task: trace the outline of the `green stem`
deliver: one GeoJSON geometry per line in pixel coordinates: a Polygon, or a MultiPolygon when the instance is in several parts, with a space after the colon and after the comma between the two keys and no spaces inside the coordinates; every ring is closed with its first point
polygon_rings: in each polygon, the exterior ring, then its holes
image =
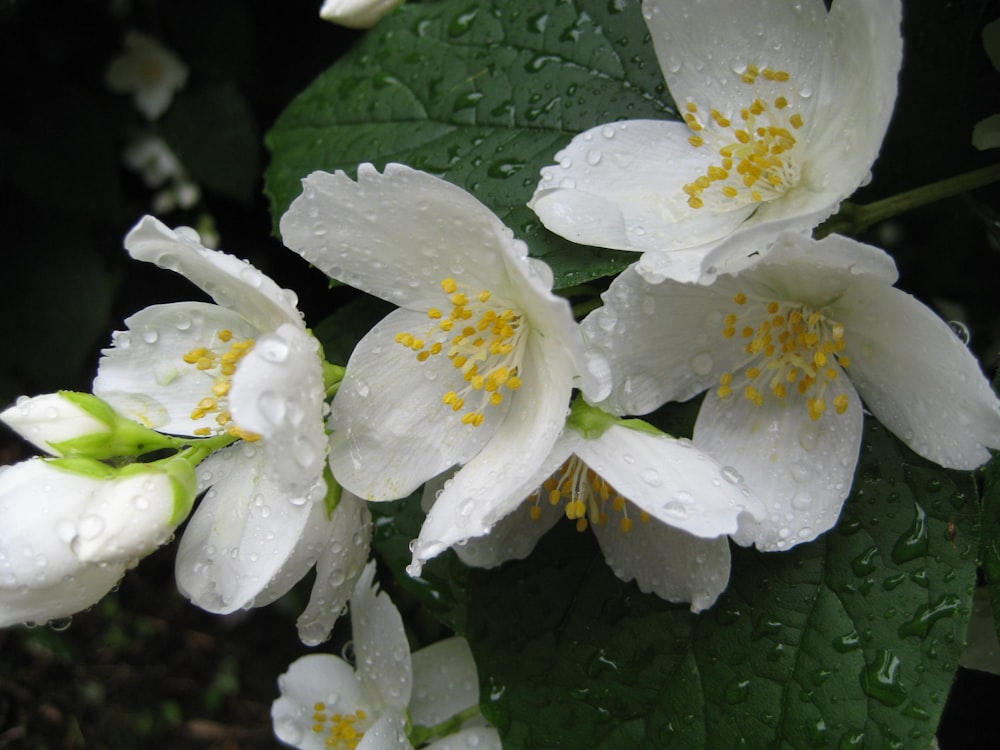
{"type": "Polygon", "coordinates": [[[991,166],[922,186],[867,205],[843,204],[840,211],[817,228],[813,237],[820,239],[830,234],[836,233],[854,236],[863,232],[873,225],[898,214],[947,198],[962,194],[995,182],[1000,181],[1000,163],[991,166]]]}
{"type": "Polygon", "coordinates": [[[344,376],[346,368],[342,366],[335,365],[324,360],[323,363],[323,373],[325,389],[325,394],[327,398],[335,395],[344,376]]]}

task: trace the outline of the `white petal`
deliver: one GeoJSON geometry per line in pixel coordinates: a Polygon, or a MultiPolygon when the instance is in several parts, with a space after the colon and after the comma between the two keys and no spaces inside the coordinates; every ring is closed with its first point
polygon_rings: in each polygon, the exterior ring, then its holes
{"type": "MultiPolygon", "coordinates": [[[[763,505],[750,492],[736,472],[727,469],[686,441],[644,433],[619,425],[612,425],[598,439],[583,440],[576,450],[578,456],[625,498],[657,520],[696,536],[709,539],[736,532],[741,514],[748,512],[760,518],[764,517],[763,505]]],[[[632,528],[646,525],[637,523],[632,528]]]]}
{"type": "Polygon", "coordinates": [[[365,733],[355,750],[414,750],[408,740],[405,731],[405,718],[401,712],[389,710],[383,713],[365,733]]]}
{"type": "Polygon", "coordinates": [[[645,281],[633,266],[620,274],[602,296],[604,306],[590,314],[581,325],[588,345],[604,355],[611,364],[614,384],[611,396],[601,407],[618,414],[644,414],[671,400],[686,400],[716,383],[721,373],[732,371],[745,357],[741,347],[722,337],[724,315],[733,307],[733,295],[741,288],[729,277],[720,277],[714,285],[684,284],[669,279],[654,285],[645,281]]]}
{"type": "Polygon", "coordinates": [[[425,746],[423,750],[468,750],[473,747],[477,750],[502,750],[502,744],[497,730],[488,726],[481,726],[477,727],[468,727],[429,744],[425,746]]]}
{"type": "Polygon", "coordinates": [[[479,685],[476,665],[466,638],[453,637],[438,642],[415,652],[412,657],[414,693],[409,706],[410,715],[414,724],[429,727],[440,723],[479,703],[479,685]]]}
{"type": "Polygon", "coordinates": [[[521,374],[524,385],[510,398],[510,409],[489,444],[457,473],[441,494],[424,522],[414,552],[411,575],[418,575],[422,563],[462,540],[484,535],[501,519],[513,512],[544,478],[543,468],[564,425],[571,389],[572,365],[560,356],[549,357],[545,342],[533,332],[529,337],[521,374]]]}
{"type": "Polygon", "coordinates": [[[344,491],[329,523],[328,541],[316,564],[316,577],[307,607],[296,621],[300,639],[307,645],[314,646],[326,640],[345,606],[369,557],[371,537],[371,516],[366,505],[352,494],[344,491]]]}
{"type": "Polygon", "coordinates": [[[133,258],[154,263],[158,266],[181,274],[212,297],[218,305],[233,310],[261,331],[269,331],[286,322],[303,326],[294,293],[279,287],[275,282],[248,263],[228,254],[205,248],[198,239],[195,231],[185,227],[172,230],[152,216],[145,216],[126,236],[125,245],[133,258]]]}
{"type": "MultiPolygon", "coordinates": [[[[168,541],[181,518],[175,518],[175,490],[173,482],[167,474],[151,470],[117,478],[102,483],[90,497],[71,547],[80,560],[91,563],[133,564],[154,549],[168,541]],[[89,533],[84,531],[85,525],[91,528],[89,533]]],[[[191,471],[192,494],[189,502],[193,502],[194,479],[191,471]]]]}
{"type": "Polygon", "coordinates": [[[98,601],[111,589],[124,573],[125,564],[86,565],[71,551],[70,542],[79,534],[79,527],[92,494],[100,487],[102,481],[58,469],[38,457],[0,469],[0,628],[28,621],[43,623],[51,619],[64,617],[87,608],[98,601]]]}
{"type": "Polygon", "coordinates": [[[461,415],[441,400],[449,390],[461,391],[467,384],[447,356],[433,356],[421,364],[413,351],[395,342],[397,332],[421,333],[427,322],[426,314],[400,309],[389,314],[358,343],[351,356],[331,410],[330,463],[335,477],[342,485],[360,497],[370,500],[389,500],[407,496],[423,482],[458,463],[466,462],[488,442],[515,397],[498,406],[485,409],[485,422],[478,427],[461,424],[461,415]]]}
{"type": "Polygon", "coordinates": [[[892,285],[899,276],[893,259],[881,249],[838,235],[831,235],[818,241],[794,232],[786,232],[777,237],[768,255],[759,265],[744,275],[763,287],[769,287],[786,298],[804,302],[817,306],[825,306],[838,298],[859,279],[867,278],[887,286],[892,285]]]}
{"type": "Polygon", "coordinates": [[[787,88],[760,79],[752,89],[740,79],[748,65],[786,71],[790,76],[789,84],[798,89],[813,91],[819,84],[824,52],[828,45],[825,27],[827,16],[822,0],[806,0],[792,6],[784,0],[757,0],[753,3],[735,2],[731,0],[643,0],[643,11],[664,76],[674,100],[682,108],[687,101],[695,101],[703,113],[715,108],[725,113],[750,105],[754,96],[771,99],[788,92],[787,88]]]}
{"type": "Polygon", "coordinates": [[[309,528],[322,530],[327,527],[321,503],[293,503],[265,473],[266,459],[261,446],[244,443],[229,447],[209,457],[198,469],[203,483],[211,486],[186,527],[176,554],[175,573],[178,589],[196,605],[210,612],[227,613],[253,606],[264,590],[288,565],[291,557],[312,547],[312,555],[297,565],[297,577],[287,583],[286,590],[307,572],[320,554],[320,539],[307,546],[303,537],[309,528]]]}
{"type": "Polygon", "coordinates": [[[897,91],[897,78],[902,58],[902,39],[900,29],[901,3],[896,0],[873,2],[869,0],[840,0],[833,4],[826,24],[830,40],[823,63],[823,76],[816,93],[816,124],[809,136],[804,160],[803,185],[812,189],[830,190],[844,198],[868,179],[871,165],[877,157],[892,113],[897,91]]]}
{"type": "Polygon", "coordinates": [[[303,493],[321,479],[326,460],[327,440],[324,424],[325,391],[318,343],[313,336],[291,324],[283,324],[277,330],[258,339],[254,347],[243,359],[233,377],[229,400],[234,422],[240,427],[263,436],[269,459],[272,478],[283,485],[289,493],[303,493]]]}
{"type": "Polygon", "coordinates": [[[836,305],[834,314],[847,330],[845,354],[852,360],[847,372],[876,417],[919,454],[947,468],[974,469],[990,458],[989,448],[1000,448],[1000,404],[972,354],[947,325],[928,308],[904,292],[872,282],[852,286],[836,305]]]}
{"type": "Polygon", "coordinates": [[[374,582],[375,564],[370,562],[359,578],[350,602],[353,640],[357,659],[359,677],[371,694],[379,697],[383,705],[401,712],[405,711],[410,700],[413,680],[410,650],[400,614],[386,593],[380,592],[374,582]]]}
{"type": "Polygon", "coordinates": [[[495,293],[506,277],[504,254],[526,255],[522,245],[514,241],[509,229],[485,206],[466,191],[437,177],[397,164],[389,164],[382,175],[369,164],[361,164],[356,182],[343,173],[314,172],[303,180],[303,194],[295,199],[279,223],[284,243],[329,276],[400,306],[423,310],[442,305],[441,280],[452,277],[495,293]]]}
{"type": "Polygon", "coordinates": [[[128,330],[114,333],[111,348],[103,350],[93,388],[94,394],[110,403],[116,410],[142,424],[166,433],[192,435],[199,427],[218,431],[214,413],[193,420],[191,415],[201,399],[211,395],[216,376],[183,361],[184,355],[197,348],[219,349],[218,331],[230,329],[237,339],[255,338],[257,331],[235,313],[212,304],[196,302],[183,302],[148,307],[125,320],[128,330]]]}
{"type": "Polygon", "coordinates": [[[326,750],[325,739],[322,734],[312,731],[315,704],[322,701],[328,711],[346,714],[354,713],[361,705],[362,700],[359,683],[351,666],[336,656],[316,653],[296,659],[286,672],[279,677],[278,684],[282,695],[272,703],[271,716],[275,735],[283,742],[304,750],[326,750]]]}
{"type": "Polygon", "coordinates": [[[691,602],[691,611],[696,613],[712,606],[728,584],[730,568],[729,538],[703,539],[653,520],[644,523],[637,521],[628,534],[624,534],[613,524],[593,526],[608,565],[621,580],[628,581],[634,579],[642,592],[654,593],[669,602],[691,602]]]}
{"type": "Polygon", "coordinates": [[[848,397],[848,409],[838,416],[831,407],[818,421],[809,418],[805,399],[796,396],[780,400],[768,394],[763,405],[757,406],[738,394],[721,400],[711,391],[705,397],[694,430],[694,444],[724,465],[732,467],[742,476],[753,493],[764,502],[768,517],[759,523],[744,515],[739,532],[731,536],[742,545],[755,544],[760,550],[782,550],[815,538],[835,525],[844,500],[849,493],[859,453],[863,420],[860,400],[843,373],[828,386],[825,396],[828,405],[841,393],[848,397]]]}
{"type": "Polygon", "coordinates": [[[635,251],[666,251],[704,244],[726,235],[746,219],[754,210],[751,206],[722,214],[691,209],[681,187],[704,173],[713,162],[713,156],[708,150],[692,148],[688,141],[691,132],[684,123],[671,121],[635,120],[602,125],[584,132],[556,155],[557,164],[543,168],[541,180],[529,205],[550,231],[578,243],[635,251]]]}
{"type": "Polygon", "coordinates": [[[972,143],[975,148],[982,150],[1000,148],[1000,113],[987,117],[977,122],[973,129],[972,136],[972,143]]]}

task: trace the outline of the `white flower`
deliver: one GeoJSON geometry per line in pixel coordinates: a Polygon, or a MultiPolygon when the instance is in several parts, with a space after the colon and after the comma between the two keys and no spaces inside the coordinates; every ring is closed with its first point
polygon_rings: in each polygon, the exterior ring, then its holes
{"type": "Polygon", "coordinates": [[[146,187],[153,189],[163,187],[154,197],[153,205],[158,213],[168,213],[177,208],[185,209],[190,208],[197,203],[201,195],[200,187],[188,178],[184,169],[175,155],[163,139],[158,136],[147,134],[134,139],[124,151],[123,159],[127,167],[141,177],[146,187]]]}
{"type": "MultiPolygon", "coordinates": [[[[441,641],[411,655],[400,614],[387,595],[373,585],[375,566],[371,562],[359,579],[350,603],[356,670],[344,660],[329,654],[312,654],[296,660],[278,680],[281,696],[273,703],[271,713],[275,734],[282,742],[306,750],[393,750],[412,747],[406,736],[407,718],[419,726],[432,727],[478,706],[478,681],[475,664],[465,640],[457,637],[441,641]]],[[[501,750],[497,731],[485,726],[466,726],[462,730],[425,747],[443,750],[448,747],[475,747],[487,750],[501,750]]]]}
{"type": "Polygon", "coordinates": [[[148,120],[155,120],[164,114],[171,104],[175,92],[186,84],[189,69],[174,53],[153,37],[138,31],[129,31],[125,37],[125,51],[113,60],[106,71],[105,82],[109,89],[116,93],[132,93],[135,106],[148,120]]]}
{"type": "Polygon", "coordinates": [[[396,7],[400,5],[405,0],[325,0],[319,15],[325,20],[347,27],[357,29],[365,29],[370,28],[396,7]]]}
{"type": "MultiPolygon", "coordinates": [[[[735,533],[745,515],[764,519],[764,506],[753,497],[736,470],[720,464],[686,440],[673,439],[643,423],[631,427],[577,401],[566,429],[537,474],[525,486],[515,489],[502,507],[508,510],[487,536],[465,540],[454,549],[466,564],[488,568],[529,554],[542,534],[563,517],[574,520],[577,530],[593,529],[609,567],[624,581],[635,579],[640,589],[672,602],[689,602],[694,613],[710,607],[724,590],[729,579],[730,557],[727,535],[735,533]]],[[[437,483],[427,483],[424,502],[431,499],[438,488],[437,483]]]]}
{"type": "Polygon", "coordinates": [[[391,163],[381,175],[370,165],[359,166],[357,183],[343,174],[314,173],[304,180],[304,190],[279,223],[285,243],[330,276],[399,305],[357,344],[332,407],[330,463],[335,477],[349,490],[370,501],[405,497],[425,481],[457,465],[464,465],[434,506],[415,549],[414,568],[460,539],[486,534],[494,504],[531,475],[551,449],[562,428],[574,382],[592,398],[603,398],[608,390],[606,363],[588,361],[567,301],[551,294],[552,275],[546,264],[527,257],[527,249],[493,213],[464,190],[425,173],[391,163]]]}
{"type": "Polygon", "coordinates": [[[326,436],[323,421],[325,396],[318,342],[306,329],[292,292],[282,289],[251,265],[232,256],[202,247],[194,230],[184,227],[172,231],[153,217],[144,217],[126,237],[125,245],[133,257],[178,272],[203,289],[218,303],[186,302],[150,306],[126,320],[129,331],[114,333],[112,348],[103,351],[93,392],[114,406],[117,411],[161,432],[193,436],[208,436],[226,431],[249,440],[261,439],[268,455],[271,478],[290,494],[323,494],[326,436]]]}
{"type": "Polygon", "coordinates": [[[329,513],[322,495],[290,496],[268,476],[264,452],[258,444],[243,442],[213,454],[197,468],[201,490],[208,490],[186,527],[177,550],[175,572],[178,589],[196,605],[207,611],[224,614],[269,604],[290,590],[315,565],[317,573],[308,606],[298,620],[299,638],[309,646],[325,641],[344,607],[369,556],[372,522],[366,505],[345,491],[333,513],[329,513]]]}
{"type": "Polygon", "coordinates": [[[91,459],[33,459],[0,469],[0,627],[26,622],[42,622],[71,615],[98,602],[137,560],[168,540],[189,511],[195,496],[195,476],[188,463],[182,459],[162,464],[133,464],[119,471],[91,459]]]}
{"type": "Polygon", "coordinates": [[[912,297],[892,287],[898,275],[891,258],[879,249],[834,235],[817,242],[790,231],[779,236],[771,253],[755,266],[737,275],[722,275],[710,286],[669,281],[651,285],[630,268],[614,281],[604,296],[605,304],[582,323],[586,338],[612,361],[616,387],[604,406],[617,413],[644,414],[671,400],[686,400],[707,389],[694,430],[694,444],[723,463],[737,468],[770,514],[764,522],[743,524],[733,539],[765,549],[781,549],[809,540],[831,528],[850,489],[860,445],[863,417],[858,391],[875,417],[919,454],[947,468],[974,469],[989,458],[988,448],[1000,448],[1000,405],[971,353],[943,321],[912,297]]]}
{"type": "MultiPolygon", "coordinates": [[[[639,270],[652,281],[666,277],[689,282],[748,265],[744,242],[725,242],[736,234],[772,238],[780,228],[808,231],[837,209],[839,202],[867,180],[892,112],[901,57],[899,0],[837,0],[828,14],[822,0],[697,0],[643,0],[643,10],[665,80],[685,122],[640,120],[610,123],[582,133],[555,157],[559,164],[547,167],[530,204],[547,228],[568,239],[586,244],[643,252],[639,270]]],[[[763,253],[768,246],[758,241],[753,247],[763,253]]]]}
{"type": "MultiPolygon", "coordinates": [[[[972,137],[972,145],[980,150],[1000,148],[1000,113],[987,116],[974,126],[972,137]]],[[[993,21],[985,26],[982,33],[984,48],[995,69],[1000,70],[1000,19],[993,21]]]]}

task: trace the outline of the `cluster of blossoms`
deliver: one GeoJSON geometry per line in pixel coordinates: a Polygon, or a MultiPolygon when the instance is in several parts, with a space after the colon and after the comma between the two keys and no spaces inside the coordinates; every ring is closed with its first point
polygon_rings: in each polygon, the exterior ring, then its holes
{"type": "Polygon", "coordinates": [[[405,498],[422,487],[426,516],[407,572],[418,577],[427,561],[451,548],[469,565],[490,566],[528,555],[541,535],[562,517],[595,536],[617,577],[697,612],[712,606],[730,580],[730,541],[771,552],[807,542],[833,527],[852,485],[865,407],[918,454],[949,468],[976,469],[1000,443],[1000,406],[974,358],[947,325],[914,298],[894,288],[896,266],[882,250],[844,237],[810,238],[811,231],[868,177],[890,117],[901,56],[900,3],[849,0],[762,4],[647,0],[642,5],[667,83],[684,121],[620,121],[579,134],[545,170],[530,204],[548,229],[578,243],[641,252],[641,259],[611,282],[600,307],[578,324],[567,301],[552,292],[553,274],[483,203],[453,184],[400,164],[360,165],[356,174],[314,172],[279,223],[284,244],[330,277],[397,306],[357,343],[345,368],[329,364],[298,311],[296,298],[243,260],[204,248],[195,232],[145,217],[124,240],[132,257],[184,275],[215,301],[154,305],[132,316],[103,354],[92,395],[63,393],[21,400],[1,418],[49,455],[0,471],[0,625],[63,617],[95,603],[142,556],[166,541],[199,501],[179,540],[177,585],[197,606],[221,614],[273,602],[315,566],[313,594],[297,625],[304,643],[322,643],[349,599],[359,669],[331,655],[312,655],[292,664],[272,712],[278,738],[297,747],[397,747],[416,743],[410,726],[448,726],[480,743],[499,747],[495,731],[475,723],[476,676],[467,645],[459,638],[410,654],[398,612],[374,584],[368,503],[405,498]],[[634,417],[705,392],[691,439],[673,437],[634,417]]]}

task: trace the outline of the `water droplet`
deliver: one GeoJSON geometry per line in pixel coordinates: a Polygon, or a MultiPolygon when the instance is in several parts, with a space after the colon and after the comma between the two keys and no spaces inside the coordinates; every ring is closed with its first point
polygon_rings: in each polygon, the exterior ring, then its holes
{"type": "Polygon", "coordinates": [[[143,331],[142,338],[144,342],[151,345],[156,343],[159,337],[158,332],[154,329],[147,329],[143,331]]]}
{"type": "Polygon", "coordinates": [[[81,539],[88,540],[94,539],[104,531],[105,527],[105,520],[99,516],[91,514],[83,517],[80,521],[77,530],[78,535],[81,539]]]}
{"type": "Polygon", "coordinates": [[[945,617],[950,617],[957,612],[960,602],[957,596],[946,594],[939,598],[936,602],[923,605],[916,611],[911,619],[899,627],[898,631],[899,637],[906,637],[912,635],[922,638],[926,638],[934,622],[945,617]]]}
{"type": "Polygon", "coordinates": [[[262,358],[268,362],[280,364],[286,361],[289,355],[290,348],[283,340],[276,338],[268,338],[259,342],[256,349],[262,358]]]}
{"type": "Polygon", "coordinates": [[[744,480],[741,474],[733,467],[728,465],[720,468],[720,474],[724,480],[732,484],[741,484],[744,480]]]}
{"type": "Polygon", "coordinates": [[[149,499],[142,495],[138,495],[133,498],[133,504],[136,509],[142,511],[149,509],[149,499]]]}
{"type": "Polygon", "coordinates": [[[662,485],[663,481],[658,471],[650,467],[643,469],[640,473],[640,477],[643,482],[652,487],[658,487],[662,485]]]}
{"type": "Polygon", "coordinates": [[[747,700],[749,694],[750,680],[737,678],[731,682],[726,686],[725,693],[726,699],[729,704],[737,704],[747,700]]]}
{"type": "Polygon", "coordinates": [[[907,693],[901,682],[900,672],[902,664],[901,660],[891,651],[886,649],[880,649],[875,658],[861,673],[861,684],[866,693],[887,706],[894,707],[901,705],[906,699],[907,693]]]}
{"type": "Polygon", "coordinates": [[[601,161],[603,156],[602,152],[596,149],[590,149],[587,154],[586,160],[589,165],[594,166],[598,165],[601,161]]]}
{"type": "Polygon", "coordinates": [[[964,322],[957,320],[952,320],[947,322],[951,329],[958,337],[962,342],[964,344],[968,345],[971,338],[971,334],[969,328],[964,322]]]}
{"type": "Polygon", "coordinates": [[[703,376],[710,374],[713,366],[713,360],[712,355],[702,352],[695,355],[690,361],[690,366],[692,370],[696,375],[703,376]]]}
{"type": "Polygon", "coordinates": [[[915,503],[915,516],[912,524],[894,546],[891,555],[893,561],[899,564],[911,561],[919,557],[926,556],[928,551],[929,539],[926,523],[926,514],[922,507],[915,503]]]}
{"type": "Polygon", "coordinates": [[[266,390],[259,395],[258,400],[258,405],[264,417],[271,423],[276,425],[281,423],[285,416],[286,412],[286,403],[284,397],[272,390],[266,390]]]}
{"type": "Polygon", "coordinates": [[[48,621],[47,626],[52,630],[58,632],[66,631],[71,625],[73,620],[72,615],[60,618],[56,618],[48,621]]]}

